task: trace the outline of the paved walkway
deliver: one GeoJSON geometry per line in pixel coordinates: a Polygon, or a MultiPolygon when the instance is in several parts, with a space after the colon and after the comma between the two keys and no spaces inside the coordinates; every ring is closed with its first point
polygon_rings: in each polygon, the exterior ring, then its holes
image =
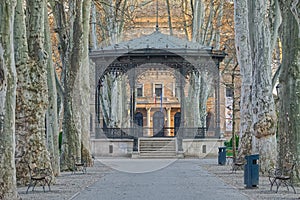
{"type": "Polygon", "coordinates": [[[231,165],[221,166],[217,164],[217,158],[201,159],[161,160],[157,159],[110,159],[97,159],[94,166],[87,169],[87,174],[76,173],[75,175],[70,172],[63,172],[56,179],[56,183],[51,186],[51,191],[44,192],[40,186],[37,186],[34,192],[30,191],[26,194],[27,187],[19,187],[18,191],[22,200],[86,200],[100,199],[101,200],[116,200],[120,199],[141,200],[147,199],[166,200],[170,200],[217,199],[227,200],[236,199],[280,200],[282,199],[295,200],[300,199],[300,188],[296,187],[297,194],[287,190],[287,187],[281,187],[278,193],[270,190],[270,184],[268,178],[260,175],[258,188],[252,189],[246,189],[243,180],[244,173],[242,169],[235,173],[231,173],[231,165]]]}
{"type": "Polygon", "coordinates": [[[108,200],[165,200],[191,200],[208,199],[212,200],[217,199],[229,199],[233,200],[250,199],[239,191],[231,186],[226,184],[214,175],[209,173],[200,166],[202,160],[196,159],[165,160],[155,159],[102,159],[101,162],[114,169],[98,181],[74,196],[73,200],[78,200],[87,199],[91,200],[95,199],[108,200]]]}

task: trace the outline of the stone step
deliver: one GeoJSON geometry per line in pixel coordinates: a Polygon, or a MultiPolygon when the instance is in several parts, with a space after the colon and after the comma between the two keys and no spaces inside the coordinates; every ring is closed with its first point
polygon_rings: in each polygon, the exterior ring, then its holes
{"type": "Polygon", "coordinates": [[[177,155],[177,153],[175,152],[162,152],[164,151],[160,152],[154,151],[155,152],[150,151],[152,152],[140,152],[140,157],[146,157],[144,156],[151,157],[176,157],[177,155]]]}
{"type": "Polygon", "coordinates": [[[173,158],[177,156],[176,147],[176,139],[172,138],[148,138],[142,139],[142,137],[139,141],[139,156],[142,158],[173,158]]]}
{"type": "Polygon", "coordinates": [[[149,144],[153,143],[158,144],[170,144],[168,143],[173,144],[177,143],[176,142],[176,140],[140,140],[140,144],[148,144],[149,142],[149,144]]]}
{"type": "Polygon", "coordinates": [[[151,148],[156,149],[167,148],[170,149],[168,148],[173,148],[173,146],[176,150],[176,145],[161,145],[163,146],[159,145],[155,145],[141,146],[140,144],[140,149],[142,149],[147,148],[147,149],[151,148]]]}
{"type": "Polygon", "coordinates": [[[159,143],[175,143],[175,140],[164,140],[166,141],[158,140],[150,140],[152,141],[148,140],[140,140],[141,143],[150,143],[154,142],[159,143]]]}
{"type": "Polygon", "coordinates": [[[157,148],[149,147],[145,147],[141,148],[140,146],[140,151],[176,151],[176,147],[175,146],[171,146],[169,147],[165,147],[157,148]]]}
{"type": "Polygon", "coordinates": [[[145,148],[159,148],[168,147],[166,148],[171,147],[176,147],[176,145],[175,144],[171,145],[169,144],[165,145],[153,144],[146,144],[148,145],[143,144],[145,145],[140,145],[140,147],[145,148]]]}
{"type": "Polygon", "coordinates": [[[176,151],[142,151],[139,153],[146,154],[151,154],[149,153],[158,154],[176,154],[176,151]]]}

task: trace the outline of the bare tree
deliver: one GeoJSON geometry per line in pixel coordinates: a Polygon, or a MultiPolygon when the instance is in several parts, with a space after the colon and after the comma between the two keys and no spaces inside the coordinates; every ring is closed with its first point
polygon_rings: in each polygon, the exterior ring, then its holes
{"type": "MultiPolygon", "coordinates": [[[[53,64],[52,56],[50,55],[47,60],[47,76],[48,96],[48,100],[49,104],[46,115],[46,124],[47,138],[47,142],[48,150],[52,158],[52,167],[54,175],[56,176],[60,174],[60,168],[59,145],[59,131],[58,127],[57,96],[56,82],[55,79],[56,73],[53,64]]],[[[52,45],[50,32],[48,12],[47,6],[45,3],[44,25],[45,23],[45,50],[51,55],[52,51],[52,45]]]]}
{"type": "Polygon", "coordinates": [[[254,136],[253,139],[252,153],[260,153],[260,167],[262,172],[267,172],[271,165],[275,167],[277,155],[276,127],[277,123],[277,118],[275,110],[275,105],[273,95],[271,63],[272,63],[272,54],[275,46],[275,42],[277,39],[278,28],[280,24],[280,20],[278,20],[280,14],[277,0],[273,1],[265,0],[258,0],[256,1],[251,1],[249,8],[249,17],[251,21],[250,27],[255,27],[255,32],[252,28],[249,32],[250,36],[253,72],[252,83],[252,121],[253,132],[254,136]],[[270,17],[266,17],[266,12],[270,17]]]}
{"type": "Polygon", "coordinates": [[[64,111],[63,128],[62,159],[62,169],[66,170],[68,169],[72,169],[74,161],[81,162],[81,134],[80,125],[81,123],[79,110],[76,106],[80,100],[80,96],[76,95],[76,85],[79,81],[80,68],[82,65],[83,29],[82,18],[82,8],[83,2],[78,0],[74,1],[70,1],[69,4],[70,14],[69,19],[70,23],[68,27],[70,32],[68,36],[68,51],[66,52],[68,56],[64,59],[67,61],[65,67],[66,67],[64,76],[64,100],[63,107],[64,111]]]}
{"type": "Polygon", "coordinates": [[[247,0],[237,0],[233,3],[235,4],[234,10],[235,22],[235,37],[236,51],[237,57],[241,72],[242,80],[241,91],[240,114],[240,137],[239,156],[240,160],[243,155],[247,155],[251,154],[252,143],[251,120],[252,112],[251,107],[252,69],[252,62],[250,41],[249,32],[248,9],[248,5],[247,0]]]}
{"type": "MultiPolygon", "coordinates": [[[[215,45],[219,50],[221,41],[220,38],[220,34],[222,26],[223,8],[223,0],[217,3],[212,0],[208,1],[198,0],[196,1],[191,1],[191,30],[191,37],[193,42],[197,42],[205,46],[210,46],[215,45]]],[[[194,110],[187,111],[186,116],[188,117],[190,113],[195,113],[192,118],[198,118],[197,123],[192,126],[197,126],[201,125],[202,127],[206,127],[206,120],[207,110],[206,106],[209,95],[213,90],[212,87],[212,80],[208,77],[211,77],[205,72],[199,72],[191,75],[189,87],[193,92],[189,94],[188,102],[189,100],[190,102],[193,98],[198,100],[192,104],[189,105],[195,105],[200,109],[194,110]]],[[[185,9],[184,14],[189,14],[185,9]]],[[[186,6],[186,3],[183,3],[183,6],[186,6]]],[[[187,106],[187,110],[190,108],[187,106]]]]}
{"type": "Polygon", "coordinates": [[[95,1],[95,5],[99,13],[99,21],[95,24],[99,25],[99,28],[101,33],[100,35],[101,41],[105,42],[106,45],[112,45],[117,43],[121,41],[123,36],[124,28],[129,17],[130,17],[127,11],[129,6],[127,0],[105,0],[103,1],[95,1]]]}
{"type": "Polygon", "coordinates": [[[80,104],[81,122],[81,131],[82,137],[81,136],[82,149],[81,147],[82,158],[90,165],[92,164],[90,148],[90,129],[89,131],[90,123],[90,108],[89,104],[90,96],[90,81],[89,76],[90,72],[89,49],[89,38],[90,22],[91,4],[91,0],[87,0],[83,2],[83,16],[82,20],[83,26],[83,50],[82,61],[83,63],[80,69],[80,74],[81,79],[80,84],[81,88],[80,90],[81,100],[80,104]]]}
{"type": "Polygon", "coordinates": [[[236,38],[238,58],[243,78],[242,90],[241,113],[241,141],[239,154],[239,158],[248,154],[258,153],[260,156],[260,167],[262,172],[266,172],[270,166],[274,166],[276,163],[277,150],[276,152],[276,118],[275,107],[272,90],[272,80],[271,67],[272,55],[279,25],[280,23],[278,10],[278,6],[275,1],[258,0],[249,2],[243,1],[236,2],[235,9],[236,13],[235,17],[236,21],[236,38]],[[251,28],[255,27],[255,31],[251,28]]]}
{"type": "Polygon", "coordinates": [[[45,117],[48,105],[48,92],[46,71],[46,67],[48,55],[44,48],[44,15],[45,1],[41,0],[27,1],[26,4],[26,17],[27,21],[25,23],[24,6],[24,1],[18,0],[17,3],[14,31],[15,49],[15,58],[17,67],[18,79],[17,96],[16,129],[17,144],[16,149],[16,157],[17,179],[19,184],[26,184],[28,181],[28,164],[34,163],[39,167],[51,167],[49,151],[47,151],[45,137],[45,117]]]}
{"type": "Polygon", "coordinates": [[[172,19],[171,14],[170,4],[169,0],[166,0],[167,7],[168,17],[168,21],[170,33],[171,37],[173,34],[172,19]]]}
{"type": "Polygon", "coordinates": [[[280,30],[280,35],[282,46],[282,54],[281,73],[279,77],[279,82],[280,86],[279,89],[280,104],[279,111],[279,127],[278,131],[279,139],[279,156],[278,160],[281,167],[285,167],[290,166],[293,162],[297,162],[295,167],[297,179],[299,181],[300,168],[299,167],[299,154],[300,150],[299,145],[300,139],[299,135],[300,125],[299,121],[300,111],[300,60],[300,9],[300,1],[294,0],[284,1],[280,0],[280,8],[282,12],[282,24],[280,30]]]}
{"type": "Polygon", "coordinates": [[[0,172],[1,176],[0,191],[0,199],[13,199],[11,200],[19,199],[18,196],[15,176],[16,178],[15,157],[15,111],[16,93],[17,77],[14,59],[13,36],[13,24],[16,1],[5,0],[1,3],[0,8],[1,12],[0,13],[0,153],[0,172]]]}
{"type": "Polygon", "coordinates": [[[90,135],[89,134],[89,104],[88,102],[90,89],[89,88],[89,61],[88,56],[89,42],[89,28],[91,4],[90,0],[84,1],[69,1],[69,11],[65,13],[65,6],[64,1],[50,1],[55,21],[56,30],[59,40],[59,49],[62,67],[61,81],[64,89],[63,92],[63,136],[61,168],[64,170],[72,169],[74,161],[80,162],[83,160],[90,161],[91,159],[89,144],[90,135]]]}

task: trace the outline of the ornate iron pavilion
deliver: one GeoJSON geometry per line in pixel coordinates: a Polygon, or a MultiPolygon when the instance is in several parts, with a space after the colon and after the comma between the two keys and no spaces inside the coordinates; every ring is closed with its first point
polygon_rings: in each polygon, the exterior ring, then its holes
{"type": "MultiPolygon", "coordinates": [[[[185,120],[184,111],[185,107],[184,98],[184,88],[186,79],[191,72],[207,72],[213,78],[215,106],[215,137],[220,137],[220,84],[219,65],[226,55],[223,51],[215,50],[211,47],[204,47],[197,43],[192,42],[161,33],[157,30],[152,34],[96,50],[90,51],[90,58],[95,62],[95,94],[96,128],[96,134],[103,133],[103,127],[100,127],[101,103],[99,99],[100,88],[103,86],[103,80],[107,74],[113,74],[117,76],[127,74],[128,76],[130,88],[130,135],[136,138],[139,136],[135,131],[134,124],[135,98],[135,81],[138,75],[144,70],[141,66],[147,63],[158,63],[174,69],[177,73],[176,80],[179,84],[180,90],[180,102],[181,116],[179,132],[182,134],[177,134],[177,140],[187,137],[197,137],[200,130],[205,130],[205,127],[193,127],[198,131],[191,132],[185,130],[185,120]]],[[[120,137],[127,135],[121,129],[120,137]]],[[[205,137],[202,131],[201,137],[205,137]]],[[[111,137],[108,133],[105,137],[111,137]]]]}

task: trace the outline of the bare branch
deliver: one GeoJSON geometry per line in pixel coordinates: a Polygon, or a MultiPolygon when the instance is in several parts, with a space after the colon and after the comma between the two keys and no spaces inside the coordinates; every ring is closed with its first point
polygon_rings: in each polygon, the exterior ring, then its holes
{"type": "Polygon", "coordinates": [[[299,4],[299,0],[294,0],[291,5],[291,9],[290,7],[292,13],[293,13],[294,16],[296,21],[297,21],[299,31],[298,29],[298,36],[300,39],[300,14],[298,10],[300,5],[297,4],[299,4]]]}

